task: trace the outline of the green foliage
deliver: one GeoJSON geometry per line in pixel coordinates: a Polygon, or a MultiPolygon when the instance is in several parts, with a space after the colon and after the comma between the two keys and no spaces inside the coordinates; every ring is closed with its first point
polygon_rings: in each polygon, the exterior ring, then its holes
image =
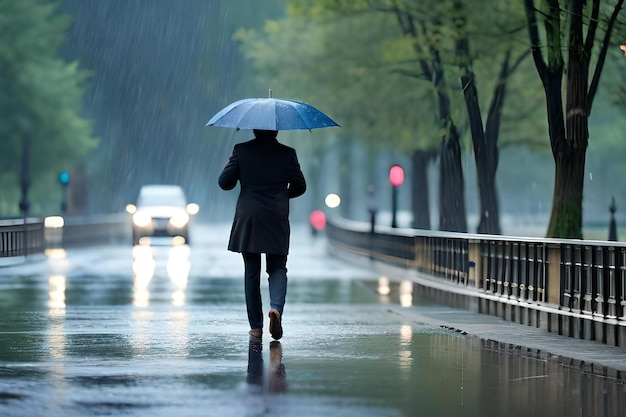
{"type": "Polygon", "coordinates": [[[416,143],[425,146],[437,143],[432,114],[429,110],[433,105],[432,92],[415,87],[424,83],[411,67],[412,76],[407,77],[405,68],[410,67],[405,54],[412,46],[399,36],[397,26],[391,16],[380,16],[367,12],[347,16],[321,17],[294,15],[285,20],[267,22],[263,31],[242,30],[237,35],[246,55],[252,60],[259,75],[258,82],[271,88],[275,96],[288,96],[310,102],[329,114],[342,125],[341,134],[360,137],[375,146],[384,145],[409,152],[415,149],[416,143]],[[423,113],[430,114],[425,119],[423,113]]]}
{"type": "MultiPolygon", "coordinates": [[[[83,158],[98,142],[91,134],[91,123],[80,115],[82,95],[87,79],[87,73],[79,69],[77,63],[65,61],[58,56],[58,50],[64,39],[65,31],[69,23],[68,17],[57,15],[55,4],[32,0],[0,0],[0,32],[4,38],[0,48],[0,176],[4,191],[2,195],[2,210],[17,211],[18,202],[14,198],[19,184],[17,180],[20,167],[22,138],[29,137],[31,142],[30,163],[31,184],[47,176],[55,176],[58,171],[68,169],[83,158]],[[4,201],[11,195],[11,201],[4,201]]],[[[47,210],[41,206],[40,211],[47,210]]]]}
{"type": "MultiPolygon", "coordinates": [[[[317,104],[341,123],[343,134],[360,138],[372,145],[381,145],[408,153],[418,148],[427,149],[437,145],[446,133],[438,124],[436,92],[431,82],[425,78],[419,61],[431,62],[436,52],[446,68],[447,85],[455,123],[463,129],[467,119],[457,67],[459,63],[455,48],[455,41],[459,35],[455,26],[457,1],[335,1],[290,0],[285,2],[288,6],[288,18],[268,22],[262,30],[241,30],[236,37],[258,71],[258,83],[272,89],[275,96],[293,96],[317,104]],[[413,36],[404,35],[395,13],[396,9],[412,17],[419,27],[413,36]]],[[[488,1],[477,4],[473,2],[467,9],[468,28],[482,109],[486,113],[504,53],[511,48],[514,59],[526,54],[527,44],[522,5],[488,1]],[[493,23],[485,27],[485,20],[493,23]]],[[[541,87],[530,59],[522,59],[519,68],[507,82],[509,92],[503,115],[502,146],[523,143],[534,149],[546,149],[544,107],[541,87]],[[527,127],[520,129],[520,121],[527,127]]]]}

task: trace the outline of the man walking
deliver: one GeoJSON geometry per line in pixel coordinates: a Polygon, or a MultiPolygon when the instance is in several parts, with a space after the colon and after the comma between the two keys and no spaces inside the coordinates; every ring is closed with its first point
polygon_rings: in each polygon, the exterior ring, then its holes
{"type": "Polygon", "coordinates": [[[251,336],[261,338],[263,333],[263,314],[260,287],[261,263],[261,254],[265,254],[270,296],[269,326],[272,337],[277,340],[283,336],[282,318],[287,288],[287,270],[286,265],[289,246],[290,231],[289,216],[289,199],[302,195],[306,190],[306,182],[298,161],[295,149],[279,143],[277,139],[278,131],[262,130],[254,130],[255,139],[235,145],[233,152],[219,179],[220,188],[231,191],[240,182],[240,191],[230,235],[228,250],[241,253],[244,261],[245,291],[246,304],[251,336]]]}

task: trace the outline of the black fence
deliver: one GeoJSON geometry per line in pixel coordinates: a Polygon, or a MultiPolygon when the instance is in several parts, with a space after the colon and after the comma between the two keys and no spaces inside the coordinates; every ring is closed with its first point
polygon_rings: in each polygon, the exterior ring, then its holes
{"type": "Polygon", "coordinates": [[[563,334],[622,346],[626,344],[626,244],[617,242],[528,238],[439,232],[378,227],[372,232],[367,224],[338,219],[330,219],[326,231],[330,244],[341,250],[388,264],[420,272],[440,283],[447,283],[451,292],[460,287],[470,292],[477,300],[477,310],[563,334]]]}
{"type": "Polygon", "coordinates": [[[24,219],[14,219],[0,220],[0,257],[22,257],[35,254],[42,253],[45,247],[44,240],[44,227],[42,219],[30,218],[24,219]]]}

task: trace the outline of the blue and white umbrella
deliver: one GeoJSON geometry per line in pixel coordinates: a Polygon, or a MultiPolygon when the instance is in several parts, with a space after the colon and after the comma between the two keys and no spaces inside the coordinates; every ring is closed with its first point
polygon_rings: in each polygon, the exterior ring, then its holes
{"type": "Polygon", "coordinates": [[[300,101],[281,98],[247,98],[235,102],[222,109],[209,120],[206,126],[212,126],[245,129],[274,130],[278,131],[289,130],[308,130],[320,128],[339,126],[334,120],[310,104],[300,101]]]}

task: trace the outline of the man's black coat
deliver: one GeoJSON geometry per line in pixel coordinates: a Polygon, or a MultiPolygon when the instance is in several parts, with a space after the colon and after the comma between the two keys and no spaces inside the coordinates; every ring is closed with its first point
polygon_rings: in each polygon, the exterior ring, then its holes
{"type": "Polygon", "coordinates": [[[277,255],[288,255],[290,231],[289,218],[289,199],[302,195],[306,189],[306,183],[298,161],[295,149],[279,143],[275,138],[256,138],[247,142],[235,145],[232,155],[219,178],[219,186],[225,190],[233,189],[239,180],[241,186],[228,247],[229,251],[238,252],[265,253],[277,255]]]}

